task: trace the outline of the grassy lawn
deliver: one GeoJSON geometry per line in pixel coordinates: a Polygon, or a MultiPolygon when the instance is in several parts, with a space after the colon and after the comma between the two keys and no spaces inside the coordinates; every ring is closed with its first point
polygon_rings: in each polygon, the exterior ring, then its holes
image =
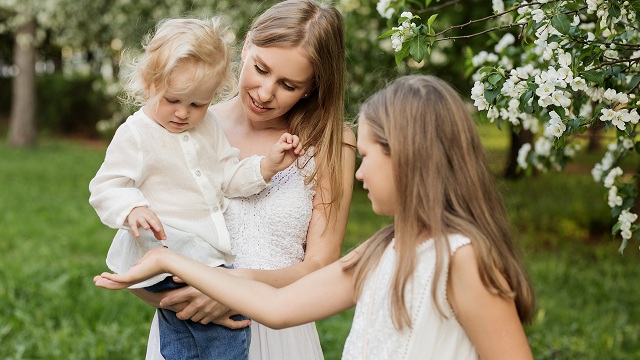
{"type": "MultiPolygon", "coordinates": [[[[92,282],[93,275],[105,270],[104,258],[114,231],[103,226],[88,202],[88,183],[103,159],[104,147],[87,146],[76,142],[45,140],[34,150],[9,149],[0,145],[0,359],[140,359],[144,357],[148,325],[154,311],[126,292],[111,292],[95,288],[92,282]]],[[[640,287],[636,285],[640,274],[638,243],[633,241],[621,257],[617,251],[620,241],[607,235],[611,224],[604,189],[592,181],[589,172],[593,161],[592,157],[577,161],[576,170],[559,174],[549,173],[517,181],[498,181],[538,297],[538,313],[533,323],[526,329],[536,359],[640,359],[640,287]]],[[[354,194],[344,251],[351,249],[390,220],[372,214],[366,195],[358,187],[354,194]]],[[[354,311],[348,311],[319,322],[318,327],[327,359],[339,359],[354,311]]],[[[498,172],[504,162],[505,135],[489,126],[480,126],[494,171],[498,172]]]]}

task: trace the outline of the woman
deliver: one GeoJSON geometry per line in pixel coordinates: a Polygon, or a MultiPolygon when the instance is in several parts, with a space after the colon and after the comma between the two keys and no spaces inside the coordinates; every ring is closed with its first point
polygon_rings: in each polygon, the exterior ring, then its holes
{"type": "MultiPolygon", "coordinates": [[[[285,286],[339,258],[347,220],[352,189],[355,160],[355,136],[343,123],[345,56],[343,23],[340,14],[334,7],[320,4],[312,0],[291,0],[274,5],[255,20],[246,38],[242,53],[242,63],[238,96],[212,108],[231,145],[239,149],[241,159],[254,154],[264,155],[277,138],[286,131],[299,135],[307,154],[303,159],[273,178],[271,186],[255,196],[232,199],[225,213],[234,250],[237,255],[234,273],[278,287],[285,286]]],[[[249,359],[323,359],[315,324],[311,323],[284,330],[273,330],[253,321],[249,359]]],[[[230,313],[219,319],[223,312],[215,302],[190,286],[157,296],[143,291],[135,291],[136,295],[152,305],[175,310],[180,318],[205,323],[214,321],[232,328],[246,326],[248,322],[235,322],[228,318],[230,313]]],[[[161,359],[157,350],[157,329],[151,328],[147,359],[161,359]]]]}

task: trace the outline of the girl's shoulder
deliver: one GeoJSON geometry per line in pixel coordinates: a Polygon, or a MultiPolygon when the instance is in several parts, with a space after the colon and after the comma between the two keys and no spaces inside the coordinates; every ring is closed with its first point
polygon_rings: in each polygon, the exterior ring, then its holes
{"type": "Polygon", "coordinates": [[[452,234],[448,236],[448,237],[451,253],[452,255],[456,253],[457,250],[465,245],[467,245],[471,244],[471,239],[464,235],[458,234],[452,234]]]}

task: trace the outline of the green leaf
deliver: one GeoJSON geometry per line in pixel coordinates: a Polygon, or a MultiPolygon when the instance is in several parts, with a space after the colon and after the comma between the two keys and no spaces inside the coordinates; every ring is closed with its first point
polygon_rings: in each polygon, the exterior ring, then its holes
{"type": "Polygon", "coordinates": [[[597,71],[593,70],[588,70],[590,71],[586,71],[582,74],[584,78],[588,81],[595,83],[601,86],[604,86],[604,75],[601,73],[597,71]]]}
{"type": "Polygon", "coordinates": [[[527,90],[526,90],[520,98],[520,110],[521,108],[523,110],[531,107],[527,104],[529,104],[529,100],[533,97],[533,90],[529,89],[527,90]]]}
{"type": "Polygon", "coordinates": [[[392,29],[393,30],[389,30],[378,37],[378,39],[386,38],[391,36],[393,34],[399,31],[400,30],[396,30],[392,29]]]}
{"type": "Polygon", "coordinates": [[[557,14],[552,17],[551,22],[552,26],[559,32],[563,34],[568,34],[570,29],[571,24],[571,20],[570,19],[567,15],[563,14],[557,14]]]}
{"type": "Polygon", "coordinates": [[[621,13],[621,10],[618,4],[611,4],[608,11],[610,17],[611,16],[612,18],[616,18],[620,17],[621,13]]]}
{"type": "Polygon", "coordinates": [[[618,252],[622,255],[627,245],[628,240],[626,239],[622,239],[622,242],[618,250],[618,252]]]}
{"type": "Polygon", "coordinates": [[[433,14],[432,17],[431,15],[427,21],[427,25],[430,29],[432,25],[438,15],[439,14],[433,14]]]}
{"type": "Polygon", "coordinates": [[[503,78],[501,74],[497,73],[490,75],[487,80],[488,80],[488,82],[494,85],[498,84],[503,78]]]}
{"type": "Polygon", "coordinates": [[[428,8],[432,0],[425,0],[425,8],[428,8]]]}
{"type": "Polygon", "coordinates": [[[484,95],[485,95],[485,99],[491,104],[495,104],[495,100],[498,96],[500,93],[500,89],[498,88],[491,90],[485,90],[484,95]]]}
{"type": "Polygon", "coordinates": [[[414,36],[410,41],[409,52],[414,61],[418,62],[418,63],[422,61],[427,51],[427,46],[425,41],[419,36],[414,36]]]}
{"type": "Polygon", "coordinates": [[[405,45],[407,44],[403,44],[403,48],[399,51],[395,53],[396,66],[397,65],[399,65],[409,54],[409,48],[405,45]]]}
{"type": "Polygon", "coordinates": [[[634,75],[628,85],[627,90],[630,90],[635,88],[640,82],[640,76],[638,75],[634,75]]]}

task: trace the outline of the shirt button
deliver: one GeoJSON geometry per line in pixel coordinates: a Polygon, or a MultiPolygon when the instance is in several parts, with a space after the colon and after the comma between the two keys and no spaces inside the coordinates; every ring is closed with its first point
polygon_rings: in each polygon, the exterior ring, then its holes
{"type": "Polygon", "coordinates": [[[201,176],[201,171],[200,170],[196,170],[195,174],[197,175],[195,176],[199,176],[197,177],[201,176]]]}
{"type": "Polygon", "coordinates": [[[189,136],[188,135],[184,135],[183,137],[183,141],[187,142],[189,140],[189,136]]]}
{"type": "Polygon", "coordinates": [[[213,210],[217,212],[218,210],[219,212],[219,207],[218,206],[214,206],[213,210]]]}

